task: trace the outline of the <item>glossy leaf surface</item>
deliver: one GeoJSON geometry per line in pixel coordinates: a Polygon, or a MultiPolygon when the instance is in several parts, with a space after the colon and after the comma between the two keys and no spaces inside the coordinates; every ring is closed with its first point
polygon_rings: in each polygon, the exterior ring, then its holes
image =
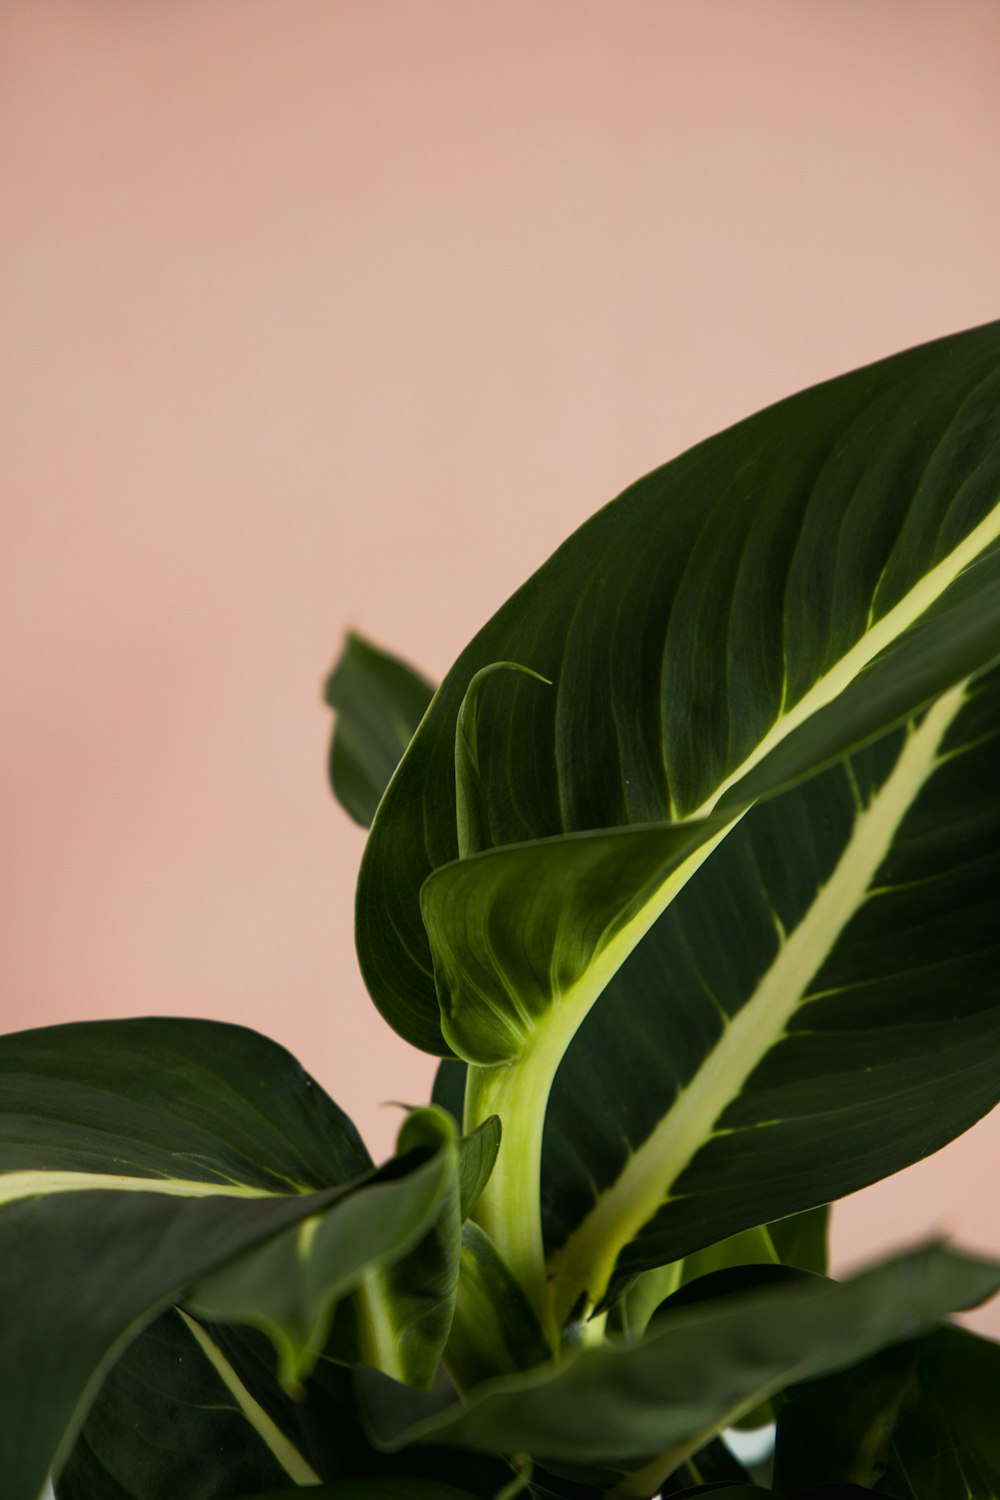
{"type": "Polygon", "coordinates": [[[434,692],[430,684],[406,664],[353,633],[325,684],[324,699],[337,715],[330,750],[329,773],[332,789],[345,810],[362,826],[369,827],[380,799],[434,692]]]}

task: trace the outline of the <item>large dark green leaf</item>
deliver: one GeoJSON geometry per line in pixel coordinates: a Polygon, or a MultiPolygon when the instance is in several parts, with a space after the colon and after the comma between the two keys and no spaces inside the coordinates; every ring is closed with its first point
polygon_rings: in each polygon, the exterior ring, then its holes
{"type": "Polygon", "coordinates": [[[247,1030],[207,1022],[151,1020],[84,1024],[0,1037],[0,1368],[17,1373],[0,1404],[0,1450],[5,1454],[4,1500],[35,1500],[49,1466],[58,1466],[104,1375],[143,1326],[179,1298],[193,1282],[238,1254],[339,1203],[375,1174],[354,1127],[284,1050],[247,1030]]]}
{"type": "Polygon", "coordinates": [[[433,687],[406,664],[353,633],[325,685],[325,701],[338,715],[331,742],[329,772],[333,792],[346,810],[358,823],[369,827],[380,798],[433,695],[433,687]]]}
{"type": "MultiPolygon", "coordinates": [[[[1000,904],[1000,671],[944,695],[930,711],[786,795],[752,809],[682,890],[606,988],[576,1034],[572,986],[552,1012],[529,1013],[533,993],[524,974],[547,974],[524,919],[516,936],[493,924],[488,944],[498,963],[511,950],[509,994],[521,1002],[529,1041],[511,1067],[471,1070],[472,1107],[504,1117],[506,1148],[476,1214],[527,1287],[540,1284],[538,1239],[530,1243],[512,1209],[538,1150],[539,1101],[565,1046],[548,1116],[548,1162],[539,1193],[546,1212],[547,1274],[557,1327],[581,1299],[597,1303],[639,1271],[676,1261],[747,1227],[836,1198],[926,1155],[972,1124],[998,1100],[1000,904]]],[[[545,911],[573,912],[553,878],[545,911]]],[[[520,857],[513,848],[481,859],[520,857]]]]}
{"type": "Polygon", "coordinates": [[[359,1370],[355,1374],[374,1440],[388,1449],[427,1439],[487,1451],[527,1453],[541,1461],[604,1464],[625,1471],[642,1468],[651,1489],[713,1434],[789,1383],[839,1369],[892,1343],[916,1335],[952,1308],[978,1302],[1000,1287],[1000,1267],[931,1247],[885,1264],[840,1285],[817,1278],[769,1290],[682,1307],[655,1320],[642,1343],[585,1347],[547,1366],[485,1383],[459,1409],[397,1384],[373,1371],[359,1370]]]}
{"type": "Polygon", "coordinates": [[[952,704],[952,715],[920,768],[911,752],[950,708],[947,698],[914,726],[894,733],[785,796],[754,808],[684,889],[612,981],[577,1033],[556,1077],[546,1130],[543,1194],[546,1238],[555,1271],[567,1277],[564,1306],[585,1286],[599,1296],[609,1277],[611,1244],[621,1250],[616,1279],[676,1259],[753,1223],[843,1195],[936,1149],[978,1119],[998,1100],[1000,1025],[1000,672],[993,671],[952,704]]]}
{"type": "Polygon", "coordinates": [[[359,948],[371,991],[393,1025],[417,1044],[471,1060],[465,1121],[499,1114],[505,1143],[476,1215],[523,1285],[551,1342],[577,1302],[599,1302],[635,1272],[844,1193],[926,1154],[971,1124],[997,1100],[996,838],[979,835],[998,816],[996,679],[988,670],[1000,654],[1000,324],[919,349],[794,397],[708,442],[642,481],[580,530],[481,632],[445,680],[383,800],[363,862],[358,901],[359,948]],[[538,1177],[543,1111],[559,1064],[595,1006],[605,1014],[597,1061],[574,1074],[576,1128],[551,1120],[581,1164],[551,1196],[538,1177]],[[671,1033],[647,1058],[670,1058],[646,1098],[634,1078],[636,1032],[671,1033]],[[631,974],[622,1008],[607,988],[650,931],[652,985],[631,974]],[[594,1108],[598,1073],[610,1073],[615,1109],[594,1108]],[[544,1228],[530,1206],[546,1198],[549,1268],[543,1267],[544,1228]],[[516,662],[553,686],[489,668],[516,662]]]}
{"type": "Polygon", "coordinates": [[[490,843],[495,845],[696,817],[739,788],[741,801],[807,773],[906,717],[997,657],[1000,620],[1000,324],[919,348],[797,395],[714,437],[641,481],[581,528],[484,628],[450,671],[385,798],[365,856],[358,896],[361,959],[374,997],[394,1027],[418,1045],[443,1052],[431,960],[417,900],[424,879],[458,854],[454,773],[455,728],[465,694],[477,671],[500,661],[518,662],[553,681],[550,689],[512,673],[496,673],[480,694],[478,745],[490,843]]]}

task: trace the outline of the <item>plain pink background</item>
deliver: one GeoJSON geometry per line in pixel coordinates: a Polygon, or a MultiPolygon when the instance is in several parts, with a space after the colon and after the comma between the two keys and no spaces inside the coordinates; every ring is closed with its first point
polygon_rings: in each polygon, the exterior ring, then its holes
{"type": "MultiPolygon", "coordinates": [[[[323,779],[328,723],[318,692],[346,625],[356,626],[439,676],[476,628],[573,527],[635,477],[711,431],[799,387],[904,346],[1000,315],[1000,10],[994,0],[627,0],[5,0],[0,12],[0,474],[2,493],[0,818],[3,1028],[138,1013],[202,1014],[253,1024],[290,1046],[356,1118],[377,1153],[388,1151],[400,1114],[378,1101],[425,1098],[433,1064],[394,1038],[368,1003],[353,958],[351,894],[363,837],[330,802],[323,779]]],[[[990,1121],[933,1160],[850,1200],[836,1213],[838,1265],[934,1230],[1000,1250],[996,1165],[1000,1128],[990,1121]]]]}

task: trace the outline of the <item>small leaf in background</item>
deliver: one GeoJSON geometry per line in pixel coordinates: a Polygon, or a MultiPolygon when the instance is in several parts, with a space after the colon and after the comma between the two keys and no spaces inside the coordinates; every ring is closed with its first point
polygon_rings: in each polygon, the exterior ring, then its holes
{"type": "Polygon", "coordinates": [[[366,827],[371,825],[375,810],[397,765],[433,696],[433,686],[409,666],[357,635],[351,633],[340,658],[325,683],[324,701],[337,712],[328,762],[331,785],[338,800],[354,820],[366,827]]]}
{"type": "Polygon", "coordinates": [[[771,1222],[766,1227],[778,1258],[782,1263],[826,1275],[828,1267],[829,1205],[822,1205],[815,1208],[801,1211],[771,1222]]]}

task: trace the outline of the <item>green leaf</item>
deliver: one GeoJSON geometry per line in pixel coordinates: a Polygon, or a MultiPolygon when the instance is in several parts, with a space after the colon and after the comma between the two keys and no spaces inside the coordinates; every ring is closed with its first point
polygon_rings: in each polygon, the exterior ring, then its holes
{"type": "Polygon", "coordinates": [[[354,1127],[284,1050],[247,1030],[208,1022],[151,1020],[79,1024],[0,1037],[0,1368],[19,1372],[0,1405],[0,1450],[5,1454],[5,1500],[35,1500],[50,1467],[58,1469],[105,1373],[143,1326],[172,1304],[197,1277],[336,1202],[372,1169],[354,1127]]]}
{"type": "MultiPolygon", "coordinates": [[[[325,1484],[353,1479],[398,1476],[405,1479],[450,1484],[475,1495],[480,1500],[491,1500],[509,1476],[509,1466],[494,1456],[426,1446],[397,1455],[383,1455],[372,1448],[362,1428],[353,1393],[351,1370],[324,1355],[296,1399],[289,1399],[277,1382],[273,1347],[264,1336],[247,1327],[217,1325],[200,1329],[200,1338],[215,1362],[225,1370],[227,1385],[237,1392],[240,1409],[255,1404],[291,1440],[325,1484]]],[[[169,1472],[165,1466],[158,1494],[171,1494],[169,1472]]]]}
{"type": "MultiPolygon", "coordinates": [[[[501,1126],[498,1117],[491,1116],[467,1136],[458,1139],[460,1188],[461,1192],[460,1211],[463,1222],[469,1216],[491,1175],[500,1146],[501,1126]]],[[[407,1149],[417,1141],[412,1133],[424,1121],[433,1121],[435,1133],[441,1130],[440,1116],[443,1111],[460,1130],[462,1119],[461,1096],[464,1090],[464,1065],[461,1065],[462,1079],[449,1077],[442,1088],[440,1068],[433,1091],[431,1108],[412,1110],[400,1138],[399,1150],[407,1149]]]]}
{"type": "Polygon", "coordinates": [[[1000,1425],[997,1418],[997,1395],[1000,1390],[1000,1344],[951,1326],[928,1335],[917,1347],[916,1362],[917,1399],[904,1411],[894,1430],[888,1469],[883,1484],[887,1493],[908,1500],[996,1500],[1000,1493],[1000,1425]]]}
{"type": "Polygon", "coordinates": [[[1000,1267],[931,1247],[884,1264],[843,1284],[817,1279],[678,1309],[655,1320],[642,1343],[585,1347],[541,1368],[492,1381],[471,1392],[462,1407],[448,1406],[366,1369],[354,1373],[373,1441],[389,1450],[427,1439],[486,1451],[527,1453],[541,1462],[603,1463],[624,1472],[641,1468],[651,1491],[690,1454],[756,1404],[790,1383],[836,1370],[921,1331],[949,1310],[983,1300],[1000,1286],[1000,1267]]]}
{"type": "Polygon", "coordinates": [[[997,1102],[996,837],[968,858],[964,817],[998,820],[996,663],[1000,649],[1000,324],[906,353],[779,403],[650,475],[581,528],[478,635],[443,683],[382,803],[363,861],[358,896],[358,949],[376,1004],[415,1044],[470,1060],[465,1124],[499,1114],[505,1143],[475,1214],[530,1297],[552,1347],[577,1303],[602,1304],[638,1271],[679,1259],[750,1226],[831,1200],[938,1148],[997,1102]],[[574,1079],[583,1107],[614,1122],[571,1186],[591,1193],[591,1204],[550,1204],[538,1171],[545,1107],[559,1067],[596,1006],[620,1025],[612,981],[662,923],[668,935],[639,1022],[673,1030],[670,1062],[646,1103],[627,1067],[613,1083],[638,1093],[628,1125],[594,1107],[594,1067],[574,1079]],[[702,926],[694,963],[673,918],[688,890],[700,885],[702,926]],[[545,690],[519,673],[487,670],[512,661],[553,681],[545,690]],[[465,837],[471,782],[476,792],[475,839],[465,837]]]}
{"type": "Polygon", "coordinates": [[[448,1370],[460,1389],[466,1389],[496,1375],[528,1368],[547,1359],[549,1350],[542,1330],[525,1294],[488,1236],[472,1221],[462,1227],[459,1288],[454,1319],[445,1356],[448,1370]]]}
{"type": "Polygon", "coordinates": [[[493,846],[490,811],[484,789],[480,763],[478,737],[478,705],[479,695],[485,681],[498,671],[518,672],[548,686],[552,685],[550,681],[517,662],[501,660],[484,667],[473,676],[465,695],[458,715],[455,743],[456,831],[459,856],[464,857],[481,852],[493,846]]]}
{"type": "Polygon", "coordinates": [[[190,1500],[235,1500],[264,1485],[277,1487],[294,1477],[302,1484],[319,1478],[293,1443],[234,1379],[224,1380],[178,1312],[170,1310],[131,1343],[105,1381],[56,1486],[57,1500],[159,1500],[168,1490],[190,1500]]]}
{"type": "Polygon", "coordinates": [[[439,1107],[447,1110],[461,1127],[463,1123],[467,1065],[463,1060],[455,1058],[442,1058],[435,1073],[432,1091],[432,1102],[439,1107]]]}
{"type": "Polygon", "coordinates": [[[828,1267],[828,1239],[830,1212],[829,1205],[823,1204],[813,1209],[799,1212],[773,1222],[766,1227],[778,1259],[782,1263],[825,1275],[828,1267]]]}
{"type": "Polygon", "coordinates": [[[332,790],[350,816],[363,826],[370,826],[376,808],[397,765],[433,696],[433,687],[410,667],[357,635],[350,634],[341,657],[325,683],[325,702],[336,711],[336,722],[331,743],[329,773],[332,790]]]}
{"type": "Polygon", "coordinates": [[[266,1333],[278,1353],[280,1382],[289,1393],[299,1391],[326,1346],[337,1305],[353,1293],[359,1321],[359,1355],[415,1384],[431,1383],[450,1327],[458,1272],[459,1208],[458,1154],[453,1123],[441,1111],[419,1111],[438,1122],[432,1137],[411,1115],[400,1134],[400,1149],[405,1155],[365,1181],[363,1189],[345,1195],[333,1210],[310,1218],[198,1280],[186,1295],[186,1305],[203,1322],[245,1324],[266,1333]],[[404,1171],[415,1159],[412,1148],[431,1158],[404,1171]]]}
{"type": "Polygon", "coordinates": [[[825,1274],[827,1267],[827,1234],[829,1210],[824,1206],[773,1223],[745,1230],[677,1262],[647,1270],[636,1278],[613,1308],[615,1329],[634,1339],[643,1333],[652,1315],[666,1298],[688,1283],[718,1270],[734,1267],[782,1265],[825,1274]]]}
{"type": "Polygon", "coordinates": [[[775,1484],[780,1493],[796,1495],[824,1484],[855,1484],[869,1490],[885,1475],[893,1432],[902,1411],[916,1398],[915,1364],[919,1345],[911,1341],[883,1350],[861,1364],[791,1390],[778,1418],[775,1457],[775,1484]]]}
{"type": "Polygon", "coordinates": [[[494,1167],[501,1143],[501,1126],[498,1116],[489,1116],[475,1131],[459,1140],[460,1213],[463,1223],[474,1209],[485,1188],[494,1167]]]}
{"type": "Polygon", "coordinates": [[[480,692],[477,712],[480,782],[493,846],[702,817],[721,803],[733,809],[811,772],[907,718],[997,658],[1000,609],[1000,324],[927,345],[798,394],[709,440],[640,481],[573,535],[480,632],[445,679],[382,804],[364,859],[359,890],[359,946],[370,990],[392,1025],[418,1046],[446,1053],[418,896],[426,877],[459,854],[453,752],[461,705],[477,673],[497,662],[516,661],[554,682],[550,691],[516,673],[495,673],[480,692]]]}
{"type": "Polygon", "coordinates": [[[557,1303],[568,1308],[584,1289],[597,1300],[646,1268],[667,1264],[751,1225],[842,1196],[935,1150],[987,1112],[998,1098],[1000,927],[995,916],[1000,884],[1000,673],[994,670],[960,693],[945,696],[928,714],[782,797],[754,808],[684,889],[610,984],[576,1035],[557,1074],[548,1113],[543,1191],[550,1270],[565,1281],[557,1303]]]}
{"type": "MultiPolygon", "coordinates": [[[[648,924],[652,905],[664,905],[690,875],[690,866],[705,859],[709,846],[703,823],[580,834],[529,845],[493,849],[450,864],[428,878],[420,897],[424,921],[434,949],[442,1031],[451,1048],[469,1061],[487,1067],[515,1062],[537,1044],[540,1030],[573,1023],[571,1034],[586,1013],[580,991],[595,999],[637,942],[636,927],[648,924]]],[[[729,817],[714,822],[720,837],[730,829],[729,817]]]]}

